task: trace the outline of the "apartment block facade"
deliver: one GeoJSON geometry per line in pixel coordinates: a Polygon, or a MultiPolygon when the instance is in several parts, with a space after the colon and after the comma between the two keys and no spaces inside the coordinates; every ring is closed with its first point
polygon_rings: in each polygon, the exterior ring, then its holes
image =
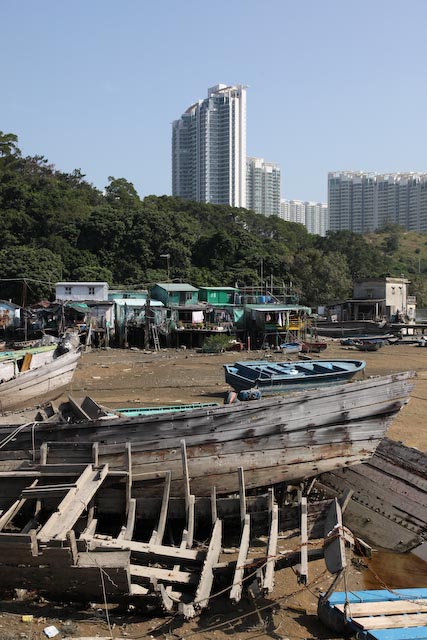
{"type": "Polygon", "coordinates": [[[246,164],[246,207],[254,212],[268,216],[273,215],[280,215],[281,179],[281,170],[277,164],[270,162],[265,162],[263,158],[248,157],[246,164]]]}
{"type": "Polygon", "coordinates": [[[208,89],[208,97],[191,105],[180,118],[172,123],[172,194],[186,199],[216,204],[222,204],[239,207],[246,207],[246,87],[242,85],[230,86],[220,84],[208,89]]]}
{"type": "Polygon", "coordinates": [[[358,233],[367,233],[381,228],[390,223],[401,225],[404,229],[420,232],[427,232],[427,174],[409,173],[379,174],[362,172],[330,172],[328,176],[328,203],[331,231],[349,230],[358,233]]]}
{"type": "Polygon", "coordinates": [[[281,199],[281,210],[280,217],[287,221],[296,222],[305,225],[308,233],[325,236],[329,228],[329,222],[328,207],[326,203],[314,202],[306,201],[281,199]]]}

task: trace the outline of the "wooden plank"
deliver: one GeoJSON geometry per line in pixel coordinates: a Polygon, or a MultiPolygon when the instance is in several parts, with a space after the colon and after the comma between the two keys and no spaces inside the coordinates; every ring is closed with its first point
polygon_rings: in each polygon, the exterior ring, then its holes
{"type": "Polygon", "coordinates": [[[213,526],[218,516],[217,507],[217,502],[216,487],[212,485],[210,502],[211,508],[211,518],[212,526],[213,526]]]}
{"type": "Polygon", "coordinates": [[[379,629],[384,629],[416,627],[423,627],[427,625],[427,614],[423,613],[415,614],[393,615],[369,617],[352,618],[352,622],[364,629],[374,630],[379,629]]]}
{"type": "Polygon", "coordinates": [[[165,474],[165,479],[161,506],[158,524],[150,539],[150,542],[156,544],[162,544],[166,525],[170,494],[171,480],[171,472],[167,471],[165,474]]]}
{"type": "Polygon", "coordinates": [[[127,516],[127,522],[125,527],[123,527],[118,537],[119,539],[130,540],[132,539],[135,525],[136,513],[136,499],[132,498],[130,502],[130,507],[127,516]]]}
{"type": "Polygon", "coordinates": [[[246,500],[245,489],[244,472],[243,467],[239,467],[238,470],[239,492],[240,506],[240,516],[242,527],[245,520],[247,511],[246,508],[246,500]]]}
{"type": "Polygon", "coordinates": [[[132,496],[132,481],[133,483],[132,474],[132,456],[131,443],[126,442],[126,469],[127,473],[126,482],[126,515],[128,512],[130,507],[130,503],[132,496]]]}
{"type": "Polygon", "coordinates": [[[187,515],[187,548],[191,548],[193,546],[193,542],[195,523],[195,496],[190,494],[187,515]]]}
{"type": "Polygon", "coordinates": [[[267,562],[264,573],[262,585],[262,588],[265,593],[272,593],[274,586],[274,572],[277,553],[278,531],[278,506],[274,499],[274,493],[273,489],[269,489],[270,501],[270,506],[269,510],[270,514],[270,523],[267,550],[267,562]]]}
{"type": "Polygon", "coordinates": [[[308,510],[307,505],[307,498],[303,496],[301,500],[301,558],[298,581],[303,584],[307,584],[308,580],[308,544],[307,521],[308,510]]]}
{"type": "Polygon", "coordinates": [[[132,553],[146,555],[158,556],[160,560],[170,560],[182,562],[194,562],[199,563],[203,562],[206,556],[206,552],[201,550],[184,548],[172,547],[139,542],[131,540],[107,540],[99,539],[95,537],[88,541],[90,550],[107,549],[129,549],[132,553]]]}
{"type": "MultiPolygon", "coordinates": [[[[426,612],[427,614],[427,601],[424,605],[421,600],[414,601],[402,600],[397,600],[395,601],[383,601],[373,602],[353,603],[349,604],[352,617],[357,617],[381,615],[394,615],[407,613],[426,612]]],[[[344,605],[334,605],[339,611],[344,612],[344,605]]]]}
{"type": "Polygon", "coordinates": [[[130,572],[131,578],[134,577],[142,578],[148,580],[155,578],[159,581],[170,583],[178,583],[192,585],[198,584],[199,578],[198,574],[190,572],[173,569],[174,570],[168,569],[131,564],[130,567],[130,572]]]}
{"type": "Polygon", "coordinates": [[[188,467],[187,451],[186,446],[186,442],[183,438],[180,443],[181,451],[182,470],[182,474],[184,485],[184,494],[186,505],[187,511],[188,511],[190,496],[190,483],[188,467]]]}
{"type": "Polygon", "coordinates": [[[217,519],[214,525],[209,546],[203,566],[198,587],[196,592],[194,601],[192,604],[202,609],[208,606],[214,576],[213,569],[218,560],[221,551],[222,537],[222,521],[217,519]]]}
{"type": "Polygon", "coordinates": [[[331,505],[326,519],[324,531],[324,538],[325,560],[327,568],[330,573],[338,573],[346,567],[345,545],[342,533],[343,530],[341,509],[337,498],[335,498],[331,505]]]}
{"type": "Polygon", "coordinates": [[[243,582],[245,567],[246,562],[247,564],[247,555],[249,550],[250,538],[250,515],[246,514],[243,524],[238,556],[234,573],[230,595],[230,599],[235,603],[240,602],[243,586],[243,582]]]}
{"type": "Polygon", "coordinates": [[[88,568],[92,567],[111,568],[125,568],[130,566],[130,551],[108,551],[96,552],[90,551],[88,552],[79,552],[77,559],[77,567],[83,567],[88,568]]]}
{"type": "Polygon", "coordinates": [[[96,469],[90,464],[77,480],[75,488],[71,489],[59,505],[56,512],[52,514],[38,534],[38,539],[43,542],[47,541],[51,538],[65,539],[67,532],[71,530],[77,520],[86,508],[92,498],[105,479],[108,473],[108,465],[103,465],[102,469],[96,469]]]}
{"type": "Polygon", "coordinates": [[[27,352],[24,357],[23,360],[20,371],[23,372],[25,372],[29,370],[31,365],[32,357],[32,353],[27,352]]]}

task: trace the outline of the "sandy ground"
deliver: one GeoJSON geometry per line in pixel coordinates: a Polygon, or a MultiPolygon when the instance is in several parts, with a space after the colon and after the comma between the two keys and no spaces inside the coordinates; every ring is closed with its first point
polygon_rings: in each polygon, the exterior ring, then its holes
{"type": "MultiPolygon", "coordinates": [[[[155,614],[147,615],[137,610],[111,609],[109,629],[103,605],[95,604],[87,608],[68,605],[54,605],[33,597],[21,601],[15,598],[6,598],[0,602],[0,640],[16,638],[44,639],[43,628],[52,623],[61,631],[57,638],[88,636],[123,638],[205,638],[223,640],[229,636],[250,640],[254,638],[290,638],[301,639],[334,637],[318,621],[315,613],[318,594],[329,586],[333,578],[325,571],[323,560],[309,565],[309,583],[307,587],[299,585],[292,570],[287,568],[276,573],[276,586],[272,597],[255,601],[244,600],[237,606],[231,606],[225,598],[214,599],[208,611],[199,618],[187,623],[155,614]],[[33,622],[25,623],[21,621],[22,614],[33,614],[33,622]]],[[[90,395],[99,402],[112,407],[201,402],[222,402],[228,388],[224,383],[223,364],[242,359],[260,359],[265,352],[209,354],[199,354],[193,351],[175,350],[147,353],[137,350],[100,350],[84,354],[68,391],[75,397],[90,395]]],[[[377,352],[363,353],[342,347],[338,341],[331,341],[322,358],[361,358],[367,362],[366,376],[412,369],[417,372],[417,383],[409,403],[396,418],[388,435],[409,445],[427,451],[427,421],[425,417],[427,398],[427,350],[409,345],[385,346],[377,352]]],[[[398,556],[376,552],[372,561],[351,563],[348,579],[350,588],[380,588],[381,580],[389,587],[426,586],[427,565],[410,554],[398,556]]],[[[279,542],[281,550],[293,548],[298,540],[284,539],[279,542]]],[[[267,354],[274,359],[282,360],[287,358],[280,354],[267,354]]]]}

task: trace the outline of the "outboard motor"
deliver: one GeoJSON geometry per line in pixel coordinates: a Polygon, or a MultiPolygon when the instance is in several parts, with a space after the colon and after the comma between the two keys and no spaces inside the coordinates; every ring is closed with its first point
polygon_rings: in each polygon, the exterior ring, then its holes
{"type": "Polygon", "coordinates": [[[251,389],[241,390],[238,394],[238,399],[242,401],[257,400],[261,399],[262,395],[261,390],[257,388],[253,388],[251,389]]]}

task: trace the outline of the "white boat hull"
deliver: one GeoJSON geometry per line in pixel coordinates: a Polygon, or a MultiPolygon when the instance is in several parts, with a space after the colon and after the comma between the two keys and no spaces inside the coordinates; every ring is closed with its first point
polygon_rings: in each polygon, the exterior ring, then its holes
{"type": "Polygon", "coordinates": [[[54,359],[49,359],[48,356],[44,355],[40,365],[35,368],[20,373],[14,378],[0,384],[0,411],[23,408],[28,405],[29,401],[42,397],[46,399],[53,393],[66,386],[71,380],[81,355],[79,351],[71,351],[60,356],[54,359]]]}

